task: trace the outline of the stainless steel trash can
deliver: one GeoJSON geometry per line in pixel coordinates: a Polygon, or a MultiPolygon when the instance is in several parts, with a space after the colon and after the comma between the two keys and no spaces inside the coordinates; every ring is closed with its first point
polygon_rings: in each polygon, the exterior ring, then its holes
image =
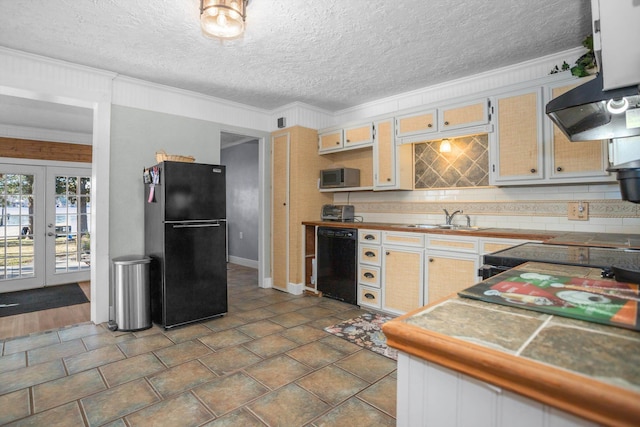
{"type": "Polygon", "coordinates": [[[149,266],[151,259],[145,256],[124,256],[112,259],[112,291],[115,325],[110,322],[109,329],[128,331],[137,331],[152,327],[149,279],[149,266]]]}

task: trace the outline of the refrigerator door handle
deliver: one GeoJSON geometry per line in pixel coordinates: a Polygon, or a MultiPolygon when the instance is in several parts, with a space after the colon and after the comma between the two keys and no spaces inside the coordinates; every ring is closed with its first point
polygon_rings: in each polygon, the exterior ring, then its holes
{"type": "Polygon", "coordinates": [[[218,227],[221,225],[218,223],[210,223],[208,224],[175,224],[174,223],[173,228],[197,228],[214,227],[218,227]]]}

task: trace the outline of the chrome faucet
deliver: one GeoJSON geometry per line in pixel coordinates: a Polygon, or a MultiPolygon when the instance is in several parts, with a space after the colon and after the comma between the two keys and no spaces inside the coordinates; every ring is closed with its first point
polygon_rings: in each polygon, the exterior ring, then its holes
{"type": "Polygon", "coordinates": [[[447,209],[443,209],[445,213],[445,224],[447,225],[451,225],[452,223],[452,221],[455,215],[459,213],[463,213],[463,211],[461,210],[457,210],[455,211],[451,214],[448,213],[447,209]]]}

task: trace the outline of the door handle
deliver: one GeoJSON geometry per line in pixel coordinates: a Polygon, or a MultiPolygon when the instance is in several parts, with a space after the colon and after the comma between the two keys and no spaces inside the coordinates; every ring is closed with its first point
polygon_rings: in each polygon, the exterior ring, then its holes
{"type": "Polygon", "coordinates": [[[182,225],[173,225],[173,228],[197,228],[214,227],[218,227],[221,225],[219,224],[186,224],[182,225]]]}
{"type": "Polygon", "coordinates": [[[53,227],[53,223],[52,225],[51,223],[47,225],[48,228],[52,228],[53,227]]]}
{"type": "Polygon", "coordinates": [[[365,254],[368,257],[375,257],[375,253],[371,251],[366,251],[365,254]]]}
{"type": "Polygon", "coordinates": [[[365,296],[368,299],[373,299],[376,297],[373,294],[369,293],[365,293],[364,297],[365,296]]]}
{"type": "Polygon", "coordinates": [[[365,277],[370,279],[375,277],[374,276],[372,273],[368,272],[364,273],[364,275],[365,277]]]}
{"type": "Polygon", "coordinates": [[[54,236],[54,233],[53,232],[49,232],[48,231],[47,236],[54,236]]]}

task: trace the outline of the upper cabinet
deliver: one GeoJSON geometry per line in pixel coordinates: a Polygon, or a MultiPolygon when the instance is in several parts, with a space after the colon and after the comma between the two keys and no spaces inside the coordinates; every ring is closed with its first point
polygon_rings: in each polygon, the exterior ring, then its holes
{"type": "Polygon", "coordinates": [[[616,180],[613,176],[606,171],[609,163],[607,142],[602,140],[594,141],[571,142],[562,132],[545,114],[545,105],[550,100],[588,80],[580,79],[563,80],[503,94],[494,97],[495,117],[495,131],[490,136],[490,185],[521,185],[561,183],[604,182],[616,180]]]}
{"type": "Polygon", "coordinates": [[[449,106],[438,109],[439,129],[441,132],[474,126],[484,125],[489,122],[489,102],[487,98],[486,98],[466,104],[449,106]]]}
{"type": "Polygon", "coordinates": [[[400,138],[417,135],[432,133],[437,131],[436,110],[430,110],[425,112],[421,112],[404,115],[396,118],[396,136],[400,138]]]}
{"type": "MultiPolygon", "coordinates": [[[[548,128],[546,137],[549,142],[551,156],[548,157],[549,177],[553,180],[564,180],[574,178],[609,178],[610,174],[605,170],[608,166],[608,157],[607,142],[603,140],[571,142],[561,130],[545,117],[548,128]]],[[[567,85],[550,85],[546,87],[547,101],[557,97],[587,81],[587,79],[581,79],[581,81],[567,85]]]]}
{"type": "Polygon", "coordinates": [[[319,152],[330,152],[339,150],[343,148],[343,133],[342,129],[340,129],[319,134],[319,152]]]}
{"type": "Polygon", "coordinates": [[[354,147],[366,145],[371,145],[373,142],[373,125],[370,121],[369,123],[362,125],[349,127],[344,129],[344,148],[354,147]]]}
{"type": "Polygon", "coordinates": [[[374,122],[374,143],[373,148],[374,170],[374,190],[386,190],[409,189],[413,189],[413,151],[410,145],[395,145],[394,118],[389,118],[374,122]]]}
{"type": "Polygon", "coordinates": [[[319,147],[318,151],[320,154],[362,147],[369,146],[373,143],[373,126],[371,122],[342,129],[336,129],[324,132],[319,134],[319,147]]]}
{"type": "Polygon", "coordinates": [[[542,97],[542,89],[538,87],[533,89],[521,91],[497,97],[495,101],[495,121],[496,127],[495,138],[495,149],[490,151],[492,159],[490,173],[493,178],[493,183],[500,184],[515,180],[540,180],[544,178],[543,162],[542,97]]]}

